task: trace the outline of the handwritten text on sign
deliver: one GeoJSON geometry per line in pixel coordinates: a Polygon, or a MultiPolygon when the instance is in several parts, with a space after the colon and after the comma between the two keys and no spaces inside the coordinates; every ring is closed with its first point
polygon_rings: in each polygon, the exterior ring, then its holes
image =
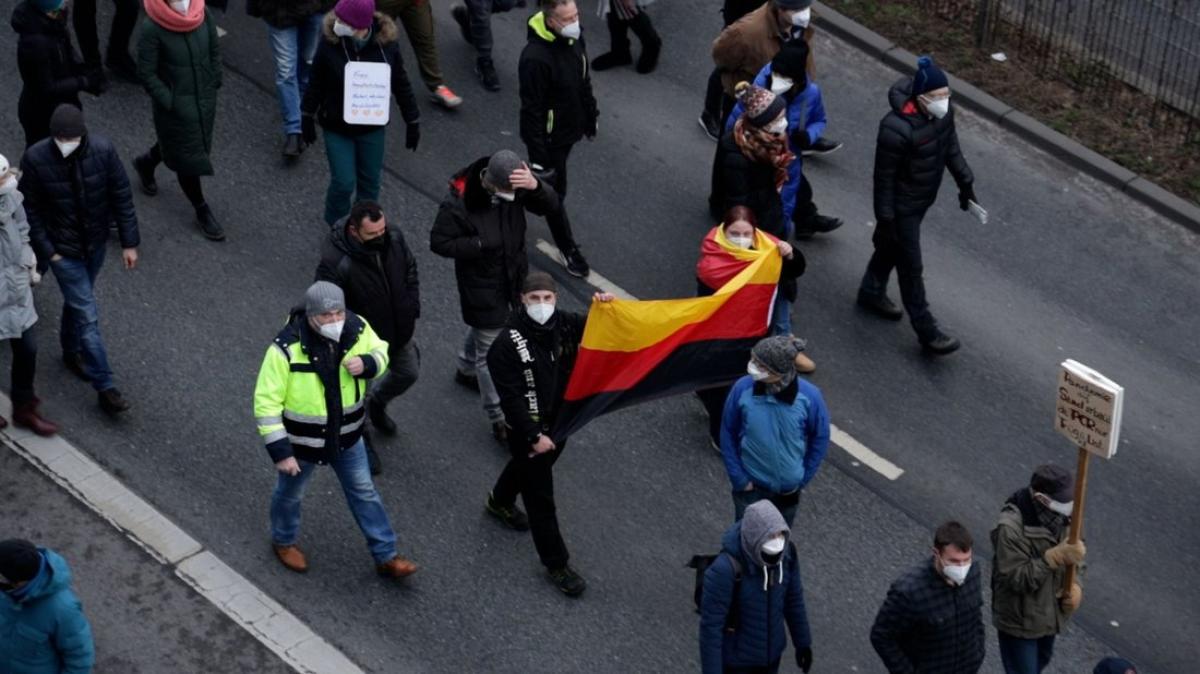
{"type": "Polygon", "coordinates": [[[1056,429],[1078,446],[1092,453],[1109,459],[1116,453],[1123,405],[1123,388],[1094,370],[1073,360],[1063,362],[1060,370],[1056,400],[1056,429]]]}
{"type": "Polygon", "coordinates": [[[368,125],[384,125],[388,123],[390,105],[391,67],[385,63],[351,61],[346,64],[344,74],[343,119],[347,124],[368,125]]]}

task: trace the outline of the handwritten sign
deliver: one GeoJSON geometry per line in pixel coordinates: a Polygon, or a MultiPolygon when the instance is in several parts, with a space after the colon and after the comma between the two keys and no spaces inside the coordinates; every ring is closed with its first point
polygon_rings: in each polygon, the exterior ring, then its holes
{"type": "Polygon", "coordinates": [[[1056,401],[1056,429],[1082,449],[1107,459],[1112,457],[1117,452],[1123,405],[1123,388],[1094,370],[1073,360],[1066,360],[1061,364],[1056,401]]]}
{"type": "Polygon", "coordinates": [[[389,120],[391,67],[386,63],[350,61],[346,64],[344,72],[343,119],[347,124],[366,125],[386,125],[389,120]]]}

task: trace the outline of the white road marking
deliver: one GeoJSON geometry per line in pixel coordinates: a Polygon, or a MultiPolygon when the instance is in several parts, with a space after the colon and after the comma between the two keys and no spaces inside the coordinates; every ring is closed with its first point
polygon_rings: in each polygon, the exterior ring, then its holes
{"type": "MultiPolygon", "coordinates": [[[[889,480],[895,481],[906,472],[887,459],[876,453],[835,425],[831,424],[831,441],[854,458],[853,466],[857,467],[860,462],[874,470],[889,480]]],[[[593,269],[584,280],[601,291],[610,293],[622,299],[633,300],[638,299],[593,269]]],[[[536,248],[555,263],[563,264],[561,253],[554,245],[542,239],[537,239],[536,248]]]]}
{"type": "MultiPolygon", "coordinates": [[[[10,426],[0,433],[0,442],[45,474],[163,564],[295,670],[304,674],[363,674],[361,669],[284,607],[231,568],[152,506],[110,475],[87,455],[59,436],[43,438],[21,429],[10,426]]],[[[0,393],[0,414],[10,417],[11,400],[0,393]]]]}

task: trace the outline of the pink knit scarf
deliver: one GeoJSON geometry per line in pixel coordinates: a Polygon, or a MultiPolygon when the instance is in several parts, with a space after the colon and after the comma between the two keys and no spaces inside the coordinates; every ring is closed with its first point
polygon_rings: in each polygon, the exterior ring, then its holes
{"type": "Polygon", "coordinates": [[[205,0],[191,0],[187,15],[181,15],[169,6],[166,0],[143,0],[145,10],[149,18],[164,29],[174,32],[182,33],[191,32],[197,28],[204,22],[205,14],[205,0]]]}

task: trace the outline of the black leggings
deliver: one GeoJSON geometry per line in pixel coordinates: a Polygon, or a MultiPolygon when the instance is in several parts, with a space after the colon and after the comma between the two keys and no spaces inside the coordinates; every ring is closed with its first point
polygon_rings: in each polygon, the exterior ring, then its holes
{"type": "MultiPolygon", "coordinates": [[[[176,174],[178,182],[183,192],[190,202],[195,208],[199,208],[205,205],[205,199],[203,193],[200,176],[188,176],[176,174]]],[[[149,151],[147,155],[155,167],[162,162],[162,157],[159,145],[156,143],[149,151]]]]}
{"type": "Polygon", "coordinates": [[[34,383],[36,367],[37,347],[33,326],[31,326],[18,338],[8,340],[12,350],[11,393],[14,406],[31,402],[34,398],[34,383]]]}

